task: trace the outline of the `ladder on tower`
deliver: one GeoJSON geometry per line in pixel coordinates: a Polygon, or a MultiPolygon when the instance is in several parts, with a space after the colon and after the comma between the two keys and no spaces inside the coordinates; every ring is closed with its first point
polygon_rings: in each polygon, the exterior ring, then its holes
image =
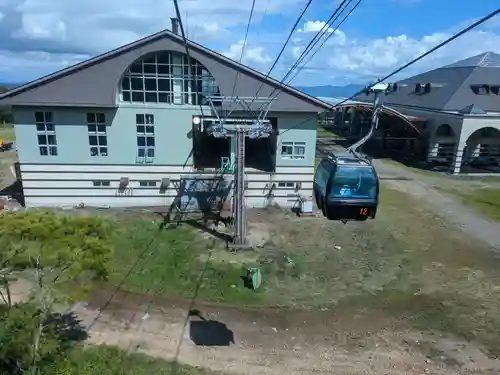
{"type": "Polygon", "coordinates": [[[214,176],[205,178],[200,176],[196,177],[181,177],[177,187],[177,196],[171,206],[169,213],[169,221],[178,223],[194,218],[188,217],[190,213],[202,213],[205,221],[207,216],[218,217],[227,199],[228,193],[230,190],[230,186],[226,186],[226,182],[225,177],[227,173],[232,171],[232,167],[231,163],[223,162],[220,168],[214,176]],[[193,198],[197,201],[195,205],[196,209],[192,210],[193,202],[193,198]],[[200,189],[200,182],[203,182],[204,186],[200,189]]]}
{"type": "Polygon", "coordinates": [[[227,173],[231,173],[233,170],[233,166],[229,157],[221,157],[221,167],[218,172],[214,179],[214,182],[210,190],[210,198],[207,203],[210,210],[214,211],[218,216],[222,212],[224,205],[226,202],[230,191],[231,185],[227,185],[225,177],[227,173]],[[220,197],[219,198],[219,193],[222,193],[220,197]]]}

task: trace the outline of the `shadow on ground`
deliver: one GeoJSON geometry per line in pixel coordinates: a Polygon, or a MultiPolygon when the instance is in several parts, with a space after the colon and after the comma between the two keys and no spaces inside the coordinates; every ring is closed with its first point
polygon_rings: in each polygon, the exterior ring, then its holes
{"type": "Polygon", "coordinates": [[[228,328],[224,323],[217,321],[204,318],[199,310],[191,310],[189,313],[190,316],[189,325],[190,338],[193,343],[198,346],[228,346],[235,343],[233,331],[228,328]]]}
{"type": "MultiPolygon", "coordinates": [[[[22,303],[24,304],[14,304],[10,308],[6,305],[0,306],[0,320],[2,320],[3,329],[0,333],[1,349],[2,355],[0,359],[0,373],[13,375],[24,374],[25,369],[31,367],[32,336],[39,326],[40,312],[34,304],[22,303]]],[[[37,365],[39,370],[52,365],[58,358],[66,356],[68,351],[76,344],[87,339],[88,335],[80,320],[72,313],[52,313],[44,320],[43,329],[38,352],[39,358],[37,365]]]]}
{"type": "Polygon", "coordinates": [[[20,181],[15,181],[10,185],[0,189],[0,196],[10,196],[16,200],[20,205],[24,206],[25,203],[24,198],[22,185],[20,181]]]}

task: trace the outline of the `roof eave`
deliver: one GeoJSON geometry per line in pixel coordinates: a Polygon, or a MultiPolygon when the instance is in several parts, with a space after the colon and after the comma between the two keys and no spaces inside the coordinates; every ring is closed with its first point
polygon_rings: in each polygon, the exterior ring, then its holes
{"type": "MultiPolygon", "coordinates": [[[[182,37],[168,30],[164,30],[138,40],[84,61],[72,66],[63,69],[17,87],[0,95],[0,105],[6,99],[22,93],[29,90],[51,82],[55,80],[74,73],[91,66],[144,45],[166,36],[176,39],[180,42],[183,42],[182,37]]],[[[195,42],[188,40],[188,46],[217,59],[235,68],[243,71],[275,87],[275,89],[286,91],[295,96],[325,110],[332,109],[332,105],[307,94],[288,85],[285,85],[275,79],[261,73],[256,70],[239,63],[221,54],[207,48],[195,42]]]]}

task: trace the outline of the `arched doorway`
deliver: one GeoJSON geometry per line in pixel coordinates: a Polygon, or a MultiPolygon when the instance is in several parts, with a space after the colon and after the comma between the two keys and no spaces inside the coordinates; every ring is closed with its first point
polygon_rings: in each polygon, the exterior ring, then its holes
{"type": "Polygon", "coordinates": [[[452,164],[454,155],[457,138],[455,133],[453,129],[450,125],[445,123],[446,124],[440,124],[435,130],[433,135],[427,160],[433,164],[444,165],[448,166],[452,164]]]}
{"type": "MultiPolygon", "coordinates": [[[[427,141],[422,136],[419,126],[421,122],[420,118],[411,118],[392,108],[384,106],[379,117],[379,126],[371,140],[363,147],[363,151],[368,153],[375,157],[389,157],[410,163],[424,159],[426,154],[427,141]]],[[[363,137],[369,130],[371,123],[373,104],[364,102],[347,102],[338,106],[341,111],[353,111],[348,121],[336,122],[335,126],[336,130],[341,130],[340,134],[349,139],[349,143],[353,143],[363,137]]]]}
{"type": "Polygon", "coordinates": [[[463,160],[462,171],[469,173],[483,173],[487,172],[492,173],[500,173],[500,130],[492,127],[485,127],[475,131],[468,137],[464,151],[463,160]]]}

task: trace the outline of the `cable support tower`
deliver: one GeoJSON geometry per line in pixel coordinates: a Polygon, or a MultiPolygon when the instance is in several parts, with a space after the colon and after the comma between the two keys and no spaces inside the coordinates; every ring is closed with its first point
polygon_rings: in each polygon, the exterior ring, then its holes
{"type": "Polygon", "coordinates": [[[232,97],[210,96],[207,99],[215,116],[203,116],[195,120],[195,125],[200,126],[200,131],[206,132],[211,135],[217,138],[234,137],[236,145],[235,156],[235,160],[233,202],[234,234],[233,239],[230,245],[233,249],[238,249],[250,247],[247,237],[247,222],[245,213],[246,205],[245,192],[247,187],[245,169],[245,140],[247,137],[251,139],[264,138],[271,136],[273,132],[272,124],[267,118],[267,112],[260,112],[250,116],[232,117],[220,114],[226,112],[232,113],[235,105],[239,105],[245,114],[252,114],[252,110],[251,103],[261,103],[269,109],[272,98],[258,97],[232,97]],[[231,110],[224,109],[231,106],[231,110]]]}

